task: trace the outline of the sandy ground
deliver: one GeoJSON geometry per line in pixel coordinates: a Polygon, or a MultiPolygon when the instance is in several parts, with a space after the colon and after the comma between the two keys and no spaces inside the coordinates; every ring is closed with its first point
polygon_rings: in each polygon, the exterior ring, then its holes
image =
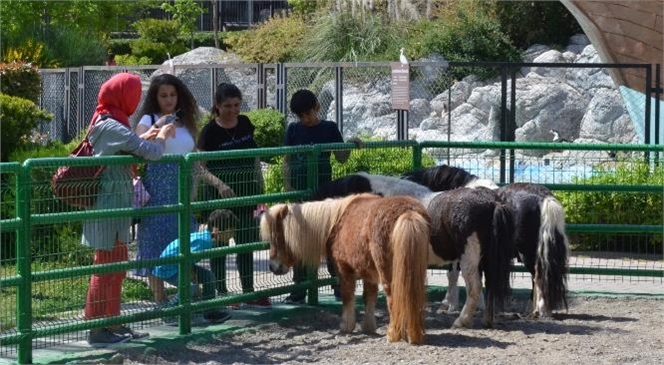
{"type": "MultiPolygon", "coordinates": [[[[528,320],[518,315],[524,308],[522,301],[513,301],[507,308],[508,312],[498,318],[494,329],[481,329],[481,314],[475,316],[475,329],[450,329],[457,314],[436,314],[437,305],[429,304],[426,317],[427,335],[425,345],[413,346],[404,342],[388,343],[385,337],[387,318],[385,307],[380,307],[378,319],[379,328],[376,335],[361,334],[358,327],[355,333],[347,335],[338,333],[339,307],[315,307],[300,311],[297,315],[234,334],[214,335],[210,338],[190,340],[167,348],[128,349],[120,352],[114,359],[117,363],[132,364],[299,364],[307,363],[336,364],[431,364],[448,362],[482,364],[664,364],[664,300],[628,297],[591,297],[578,295],[571,298],[569,311],[556,314],[553,319],[528,320]]],[[[359,312],[358,323],[362,318],[363,312],[359,312]]]]}

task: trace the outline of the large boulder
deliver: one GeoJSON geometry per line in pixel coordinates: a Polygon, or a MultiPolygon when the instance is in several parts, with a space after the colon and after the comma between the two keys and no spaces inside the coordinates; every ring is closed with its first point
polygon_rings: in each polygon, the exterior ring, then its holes
{"type": "MultiPolygon", "coordinates": [[[[213,87],[223,82],[234,83],[243,92],[243,111],[257,108],[257,99],[256,68],[249,64],[242,64],[242,60],[235,54],[212,47],[199,47],[164,62],[159,69],[154,72],[151,77],[159,75],[166,72],[175,74],[188,86],[200,106],[205,109],[210,110],[213,102],[214,89],[213,87]]],[[[273,92],[266,100],[274,100],[273,92]]]]}

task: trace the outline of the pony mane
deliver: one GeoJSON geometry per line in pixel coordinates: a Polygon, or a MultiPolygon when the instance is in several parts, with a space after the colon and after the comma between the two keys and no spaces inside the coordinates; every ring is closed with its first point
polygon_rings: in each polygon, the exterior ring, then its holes
{"type": "Polygon", "coordinates": [[[363,195],[354,195],[340,199],[328,199],[321,201],[309,202],[298,204],[288,204],[288,213],[283,220],[283,229],[286,246],[292,253],[297,258],[306,266],[315,266],[319,264],[322,257],[326,255],[326,245],[333,228],[337,223],[341,215],[349,204],[354,200],[363,195]]]}
{"type": "Polygon", "coordinates": [[[493,181],[479,178],[479,177],[461,168],[450,166],[445,164],[425,169],[421,169],[409,172],[403,174],[401,178],[421,184],[428,187],[434,191],[443,191],[450,190],[461,187],[466,187],[473,188],[481,186],[496,190],[498,187],[493,181]]]}

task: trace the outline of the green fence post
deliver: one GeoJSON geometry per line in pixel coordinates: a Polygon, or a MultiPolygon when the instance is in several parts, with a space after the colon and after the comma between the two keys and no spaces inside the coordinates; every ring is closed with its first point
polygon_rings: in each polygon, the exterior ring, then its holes
{"type": "Polygon", "coordinates": [[[30,202],[31,194],[30,172],[30,168],[22,165],[17,175],[16,183],[17,199],[16,213],[21,222],[21,226],[17,233],[16,247],[17,257],[17,272],[20,279],[20,284],[17,289],[18,290],[17,301],[17,326],[20,339],[18,343],[18,355],[17,362],[20,364],[32,364],[32,294],[31,249],[30,202]]]}
{"type": "MultiPolygon", "coordinates": [[[[311,193],[317,189],[318,179],[318,163],[321,152],[321,147],[318,145],[313,145],[311,150],[308,154],[307,163],[307,187],[311,193]]],[[[311,283],[307,290],[308,305],[318,305],[318,288],[315,282],[318,278],[318,265],[313,268],[315,269],[309,268],[306,271],[307,275],[306,279],[311,283]]]]}
{"type": "Polygon", "coordinates": [[[184,160],[179,160],[178,163],[180,165],[178,177],[179,193],[179,201],[181,208],[178,214],[179,227],[180,249],[179,255],[183,259],[179,262],[178,285],[179,305],[183,307],[179,310],[179,334],[183,335],[191,333],[191,272],[192,262],[190,246],[190,238],[191,200],[191,192],[192,162],[186,156],[184,160]]]}
{"type": "Polygon", "coordinates": [[[412,159],[412,166],[411,170],[415,170],[423,168],[422,167],[422,148],[419,143],[417,143],[413,145],[412,159]]]}

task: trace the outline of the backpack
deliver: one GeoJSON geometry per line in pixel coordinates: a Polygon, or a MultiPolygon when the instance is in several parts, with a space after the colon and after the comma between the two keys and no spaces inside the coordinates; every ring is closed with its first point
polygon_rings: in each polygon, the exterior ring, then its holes
{"type": "MultiPolygon", "coordinates": [[[[106,166],[60,166],[52,178],[51,183],[53,193],[55,197],[63,201],[70,206],[81,208],[90,208],[94,206],[101,184],[101,176],[106,166]]],[[[90,126],[84,139],[69,155],[69,157],[83,157],[94,156],[93,146],[89,141],[89,136],[92,126],[90,126]]],[[[102,114],[96,122],[102,121],[110,117],[110,114],[102,114]]]]}

